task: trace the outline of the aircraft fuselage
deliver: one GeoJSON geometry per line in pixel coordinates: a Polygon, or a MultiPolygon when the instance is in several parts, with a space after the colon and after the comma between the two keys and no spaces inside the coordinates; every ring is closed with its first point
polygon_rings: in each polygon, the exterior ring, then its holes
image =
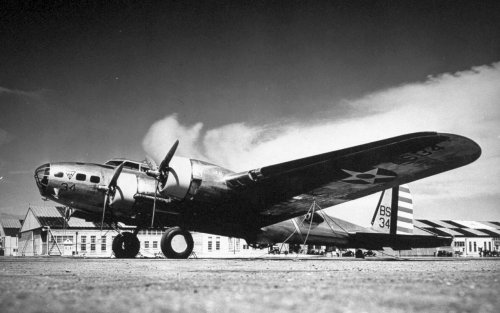
{"type": "MultiPolygon", "coordinates": [[[[220,216],[220,211],[228,211],[224,206],[225,202],[229,203],[232,197],[231,190],[226,186],[223,176],[233,173],[226,169],[201,161],[185,158],[175,157],[172,161],[176,168],[170,175],[163,189],[156,194],[156,211],[158,219],[158,227],[185,224],[188,229],[196,230],[194,226],[198,221],[210,216],[220,216]]],[[[67,162],[44,164],[35,170],[35,179],[42,196],[48,199],[80,211],[87,215],[88,219],[96,221],[103,208],[105,190],[113,175],[117,164],[102,164],[67,162]]],[[[116,193],[110,198],[109,205],[113,215],[116,220],[127,224],[145,227],[150,221],[157,183],[156,179],[147,174],[150,168],[144,163],[120,160],[131,166],[125,166],[118,179],[116,193]]]]}

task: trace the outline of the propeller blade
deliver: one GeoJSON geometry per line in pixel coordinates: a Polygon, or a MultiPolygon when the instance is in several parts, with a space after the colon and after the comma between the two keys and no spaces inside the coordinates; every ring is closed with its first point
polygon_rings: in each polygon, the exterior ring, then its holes
{"type": "Polygon", "coordinates": [[[152,217],[151,222],[151,228],[153,228],[154,224],[155,213],[156,207],[156,203],[158,191],[158,186],[159,182],[160,181],[156,180],[155,193],[153,205],[152,217]]]}
{"type": "Polygon", "coordinates": [[[171,148],[160,165],[159,170],[161,172],[165,171],[169,166],[169,164],[171,160],[174,155],[176,150],[179,143],[179,140],[176,140],[176,141],[171,148]]]}
{"type": "Polygon", "coordinates": [[[115,188],[117,183],[118,178],[120,175],[123,169],[124,163],[121,164],[121,165],[116,168],[111,180],[110,181],[108,185],[108,189],[115,188]]]}
{"type": "Polygon", "coordinates": [[[102,231],[105,217],[105,213],[108,201],[108,191],[106,191],[104,200],[103,211],[101,223],[101,233],[102,231]]]}
{"type": "Polygon", "coordinates": [[[104,201],[102,218],[101,223],[101,232],[102,232],[105,216],[106,209],[108,205],[109,197],[110,193],[113,192],[116,187],[117,183],[117,181],[123,169],[124,165],[124,163],[122,163],[116,168],[112,177],[107,187],[106,188],[104,201]]]}

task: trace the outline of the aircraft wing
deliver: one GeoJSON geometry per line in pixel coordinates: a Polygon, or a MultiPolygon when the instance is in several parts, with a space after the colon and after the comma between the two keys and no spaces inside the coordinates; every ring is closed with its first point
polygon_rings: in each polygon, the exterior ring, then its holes
{"type": "Polygon", "coordinates": [[[258,226],[269,225],[307,213],[314,200],[322,209],[372,194],[399,185],[407,183],[469,164],[480,156],[482,150],[474,141],[458,135],[432,132],[421,132],[409,134],[335,151],[225,176],[227,186],[241,199],[239,205],[254,208],[258,226]]]}

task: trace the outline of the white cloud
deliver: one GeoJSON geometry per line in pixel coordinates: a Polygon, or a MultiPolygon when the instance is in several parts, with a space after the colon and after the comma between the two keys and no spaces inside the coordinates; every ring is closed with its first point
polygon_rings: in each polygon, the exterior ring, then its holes
{"type": "Polygon", "coordinates": [[[42,94],[46,91],[44,90],[42,90],[35,92],[24,91],[15,89],[11,89],[3,87],[0,86],[0,94],[9,94],[34,98],[39,98],[41,94],[42,94]]]}
{"type": "Polygon", "coordinates": [[[203,123],[198,123],[190,127],[183,126],[178,122],[177,115],[173,114],[165,118],[154,123],[150,128],[143,141],[143,146],[146,152],[159,162],[163,159],[165,155],[177,139],[181,140],[177,151],[177,155],[181,155],[193,158],[203,158],[198,142],[200,138],[200,133],[203,126],[203,123]]]}
{"type": "Polygon", "coordinates": [[[168,116],[152,125],[143,142],[144,150],[160,160],[177,137],[181,140],[180,153],[186,156],[199,157],[236,171],[240,171],[360,144],[406,133],[421,131],[434,131],[455,133],[469,137],[479,143],[483,150],[482,157],[473,164],[457,170],[426,179],[424,184],[417,185],[413,190],[427,197],[443,198],[451,195],[459,197],[474,194],[496,194],[500,185],[500,62],[488,66],[479,66],[466,71],[429,77],[426,81],[407,84],[376,92],[357,99],[343,100],[342,105],[348,104],[355,112],[374,112],[357,118],[351,114],[342,119],[327,111],[320,120],[288,120],[271,125],[250,125],[243,122],[231,124],[202,132],[202,123],[191,126],[182,126],[175,115],[168,116]]]}

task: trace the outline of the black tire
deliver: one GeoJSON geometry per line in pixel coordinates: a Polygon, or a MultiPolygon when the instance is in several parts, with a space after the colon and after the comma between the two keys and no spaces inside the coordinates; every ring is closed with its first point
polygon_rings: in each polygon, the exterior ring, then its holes
{"type": "Polygon", "coordinates": [[[140,242],[136,235],[132,233],[128,232],[123,232],[115,237],[112,244],[112,249],[116,258],[135,258],[139,251],[140,247],[140,242]]]}
{"type": "Polygon", "coordinates": [[[362,250],[361,249],[357,249],[355,253],[355,258],[360,258],[364,259],[365,257],[362,250]]]}
{"type": "Polygon", "coordinates": [[[162,236],[160,244],[161,249],[163,253],[167,258],[176,259],[187,259],[191,255],[194,245],[193,239],[191,234],[187,231],[179,227],[172,227],[167,230],[162,236]],[[186,248],[182,251],[177,251],[173,249],[172,244],[172,240],[179,235],[183,236],[186,243],[186,248]]]}

